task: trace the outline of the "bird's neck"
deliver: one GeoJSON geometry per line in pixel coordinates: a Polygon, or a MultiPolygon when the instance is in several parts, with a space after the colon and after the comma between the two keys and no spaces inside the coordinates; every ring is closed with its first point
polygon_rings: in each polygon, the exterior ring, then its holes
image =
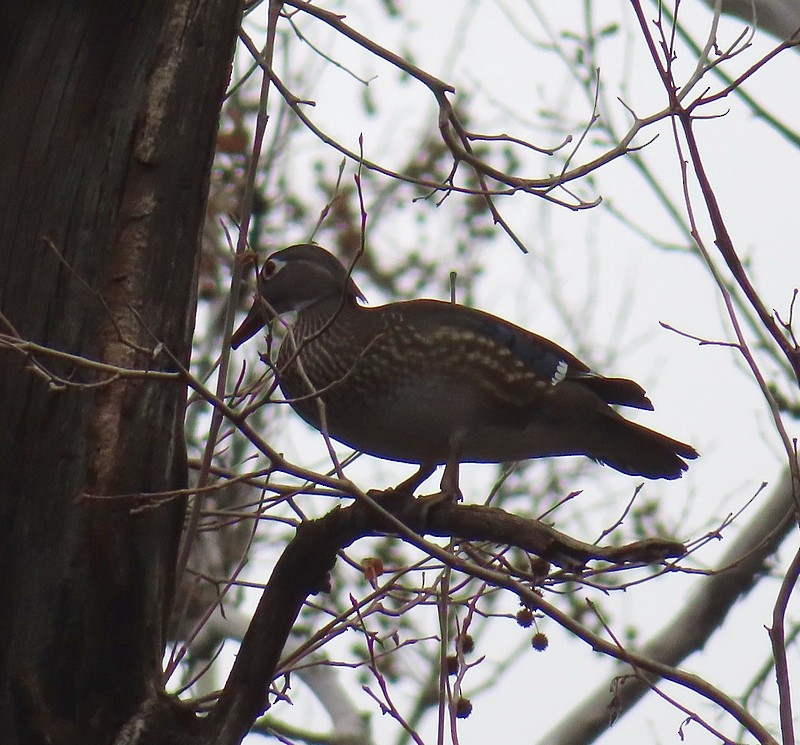
{"type": "Polygon", "coordinates": [[[323,298],[299,311],[292,326],[292,330],[298,341],[322,334],[326,334],[334,330],[340,331],[352,322],[360,309],[355,299],[351,297],[332,296],[327,298],[323,298]]]}
{"type": "Polygon", "coordinates": [[[345,378],[352,369],[365,343],[362,338],[366,332],[368,339],[369,329],[361,315],[368,312],[359,306],[354,297],[334,297],[321,300],[299,311],[280,348],[277,360],[277,368],[282,388],[288,399],[309,395],[309,380],[312,390],[322,390],[345,378]],[[298,372],[297,360],[302,364],[302,372],[298,372]]]}

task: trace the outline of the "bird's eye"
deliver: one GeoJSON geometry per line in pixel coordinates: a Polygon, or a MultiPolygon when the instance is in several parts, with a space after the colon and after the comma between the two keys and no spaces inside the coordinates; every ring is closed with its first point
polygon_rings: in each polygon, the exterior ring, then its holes
{"type": "Polygon", "coordinates": [[[269,278],[275,274],[277,268],[275,262],[271,260],[267,260],[264,264],[261,271],[262,278],[266,279],[269,278]]]}

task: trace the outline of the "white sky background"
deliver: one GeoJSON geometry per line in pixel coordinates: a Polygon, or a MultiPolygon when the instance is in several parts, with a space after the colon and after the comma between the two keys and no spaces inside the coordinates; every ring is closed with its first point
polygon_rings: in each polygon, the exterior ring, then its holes
{"type": "MultiPolygon", "coordinates": [[[[696,445],[702,456],[679,482],[647,482],[644,493],[661,498],[691,540],[746,504],[763,481],[776,481],[784,460],[767,408],[742,364],[731,364],[733,350],[696,344],[660,328],[659,320],[701,337],[733,339],[708,272],[692,255],[657,250],[601,208],[577,213],[522,194],[496,203],[533,255],[526,257],[499,228],[491,253],[485,253],[486,275],[477,288],[476,305],[548,337],[582,355],[606,373],[633,378],[645,386],[657,410],[637,417],[641,423],[696,445]],[[561,295],[577,313],[585,348],[577,349],[544,288],[552,279],[536,254],[550,256],[561,295]],[[610,349],[619,350],[610,366],[604,364],[610,349]]],[[[408,0],[402,7],[416,18],[416,24],[388,23],[372,2],[347,2],[347,23],[399,54],[411,49],[418,66],[461,89],[473,91],[471,129],[489,133],[507,132],[549,146],[561,139],[523,128],[544,107],[557,107],[575,121],[574,138],[591,115],[590,105],[550,54],[533,48],[526,37],[547,40],[527,3],[408,0]]],[[[728,115],[696,126],[705,163],[739,254],[752,260],[752,278],[768,304],[785,316],[800,274],[796,152],[732,96],[705,112],[728,115]]],[[[301,23],[313,42],[340,63],[369,79],[379,115],[366,118],[360,103],[364,88],[296,43],[293,48],[307,66],[308,89],[293,91],[317,102],[308,112],[321,128],[355,151],[363,132],[365,156],[393,168],[422,131],[436,129],[436,110],[431,94],[415,83],[399,84],[396,72],[318,23],[301,23]]],[[[459,724],[461,742],[535,742],[607,675],[608,663],[545,622],[551,646],[543,655],[525,649],[530,634],[509,622],[497,625],[497,637],[484,636],[477,654],[502,660],[510,646],[523,649],[518,664],[491,689],[473,697],[474,715],[459,724]]],[[[629,116],[613,96],[619,95],[642,116],[664,108],[665,97],[626,2],[602,2],[594,7],[623,28],[602,46],[600,72],[621,133],[629,116]]],[[[766,632],[775,586],[760,589],[731,615],[725,633],[685,664],[734,695],[769,652],[766,632]]],[[[460,209],[456,195],[436,209],[430,201],[408,205],[368,235],[369,249],[386,262],[414,247],[458,269],[448,232],[448,211],[460,209]],[[410,247],[406,236],[418,236],[414,213],[425,212],[427,243],[410,247]]],[[[661,240],[682,240],[632,166],[621,160],[595,173],[596,187],[580,187],[584,196],[600,195],[661,240]]],[[[690,577],[664,578],[603,600],[612,610],[620,634],[628,623],[654,631],[673,614],[693,584],[690,577]]],[[[746,91],[790,126],[800,129],[800,54],[788,52],[774,60],[747,82],[746,91]]],[[[638,481],[597,465],[579,485],[586,494],[561,509],[572,515],[587,505],[591,530],[612,523],[638,481]]],[[[677,742],[682,714],[652,697],[600,739],[599,743],[677,742]]],[[[670,189],[679,192],[678,163],[667,123],[640,134],[640,144],[658,131],[660,135],[642,154],[670,189]]],[[[409,474],[409,467],[363,458],[347,474],[364,488],[388,486],[409,474]]],[[[308,467],[324,467],[324,448],[313,438],[318,460],[309,462],[309,430],[299,423],[279,445],[289,458],[308,467]]],[[[563,1],[543,5],[554,30],[581,29],[584,2],[563,1]]],[[[468,501],[482,501],[494,472],[484,467],[462,467],[462,488],[468,501]]],[[[695,0],[681,4],[682,20],[701,44],[712,20],[711,11],[695,0]]],[[[752,48],[725,67],[731,74],[750,66],[777,43],[769,36],[756,35],[752,48]]],[[[298,693],[297,721],[313,730],[326,730],[326,715],[298,693]]],[[[397,727],[372,708],[376,742],[395,742],[397,727]]],[[[560,167],[535,157],[524,173],[538,178],[560,167]]],[[[697,744],[716,741],[695,725],[688,728],[685,742],[697,744]]],[[[744,24],[724,19],[720,39],[732,42],[744,24]]],[[[725,546],[708,545],[696,559],[711,566],[725,546]]],[[[433,717],[422,728],[425,742],[435,742],[433,717]]],[[[690,72],[695,63],[688,54],[678,60],[678,68],[690,72]]],[[[373,289],[362,287],[374,304],[382,300],[373,289]]],[[[683,702],[702,709],[694,696],[681,695],[683,702]]],[[[591,542],[598,536],[591,531],[574,536],[591,542]]],[[[286,245],[308,236],[286,235],[286,245]]],[[[253,570],[263,582],[267,566],[253,570]]],[[[709,74],[707,84],[720,87],[718,79],[709,74]]],[[[794,649],[789,664],[800,670],[794,649]]],[[[713,235],[703,233],[713,251],[713,235]]]]}

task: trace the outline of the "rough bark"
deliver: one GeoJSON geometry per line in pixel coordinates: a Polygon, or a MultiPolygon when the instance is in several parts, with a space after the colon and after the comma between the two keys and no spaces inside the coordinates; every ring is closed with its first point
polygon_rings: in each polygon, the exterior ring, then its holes
{"type": "Polygon", "coordinates": [[[8,0],[0,10],[0,366],[0,718],[4,743],[109,743],[144,702],[159,699],[164,621],[169,609],[184,506],[176,499],[142,511],[140,497],[186,486],[185,449],[182,432],[186,386],[180,382],[116,376],[72,361],[29,352],[20,340],[127,369],[176,370],[162,343],[182,365],[188,364],[194,313],[195,272],[214,140],[240,13],[239,0],[46,1],[8,0]]]}

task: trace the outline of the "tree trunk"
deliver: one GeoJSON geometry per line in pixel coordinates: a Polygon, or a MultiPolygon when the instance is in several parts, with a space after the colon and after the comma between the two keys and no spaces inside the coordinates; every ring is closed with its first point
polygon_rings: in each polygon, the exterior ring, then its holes
{"type": "Polygon", "coordinates": [[[186,455],[182,432],[186,387],[176,374],[171,380],[120,376],[85,364],[75,357],[127,369],[175,372],[189,363],[197,258],[220,106],[228,79],[241,8],[239,0],[63,0],[6,0],[0,10],[0,413],[0,730],[4,743],[110,743],[145,703],[160,700],[164,630],[175,582],[174,568],[184,509],[181,499],[157,499],[158,493],[186,487],[186,455]],[[51,356],[23,342],[29,342],[73,356],[51,356]]]}

